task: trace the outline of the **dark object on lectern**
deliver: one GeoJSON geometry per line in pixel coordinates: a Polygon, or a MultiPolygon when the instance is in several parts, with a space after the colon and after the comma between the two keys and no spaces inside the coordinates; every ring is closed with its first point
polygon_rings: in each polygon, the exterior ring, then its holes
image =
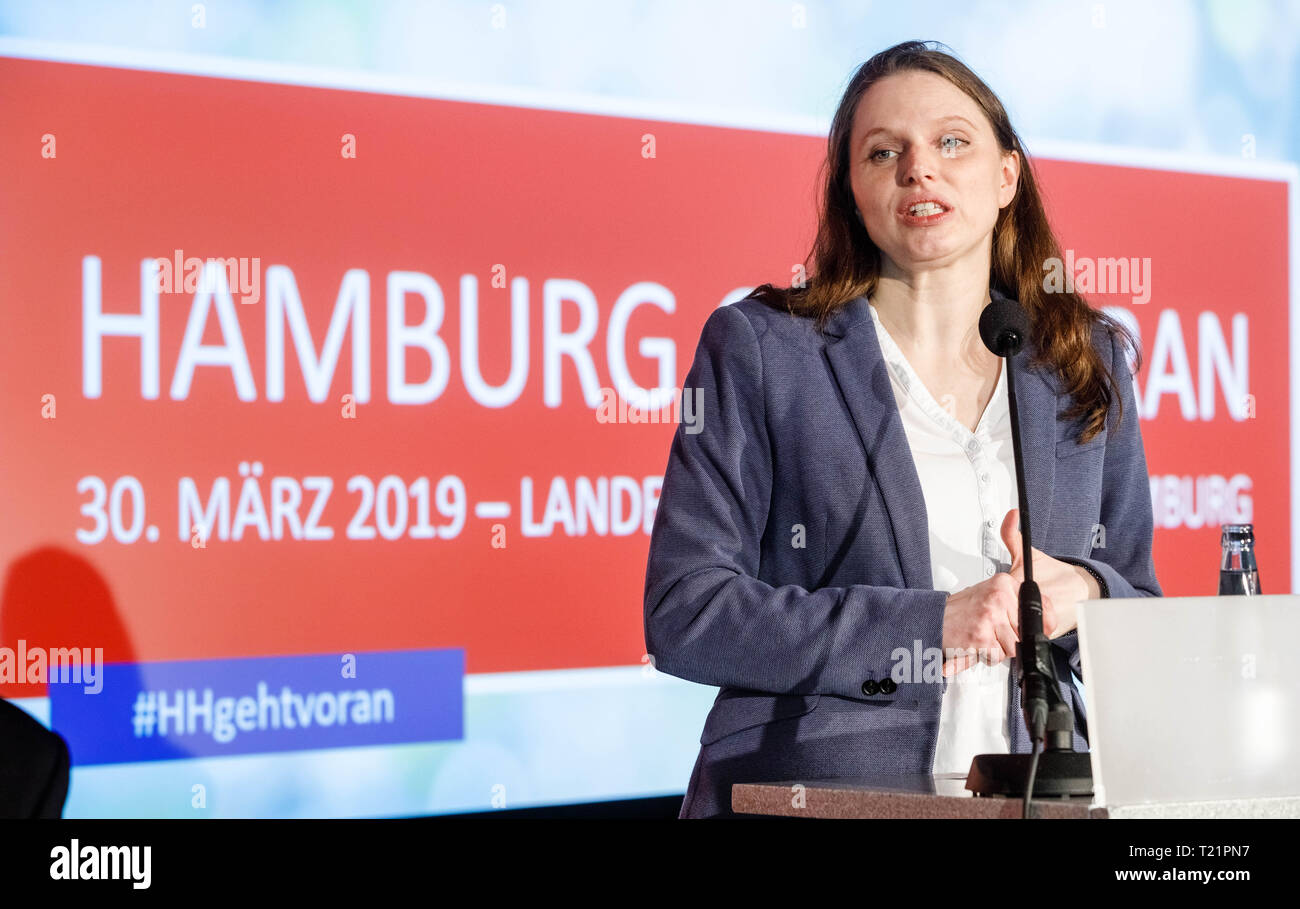
{"type": "Polygon", "coordinates": [[[1262,593],[1260,585],[1255,553],[1255,544],[1252,524],[1231,524],[1222,526],[1221,543],[1222,552],[1218,595],[1258,595],[1262,593]]]}
{"type": "Polygon", "coordinates": [[[70,769],[69,751],[62,737],[46,728],[20,708],[0,698],[0,819],[61,818],[68,788],[70,769]]]}
{"type": "MultiPolygon", "coordinates": [[[[1047,751],[1040,753],[1034,784],[1033,798],[1093,795],[1090,759],[1088,752],[1062,751],[1047,751]]],[[[965,787],[980,796],[1023,797],[1031,760],[1031,754],[984,754],[974,756],[965,787]]]]}
{"type": "MultiPolygon", "coordinates": [[[[1030,797],[1039,794],[1062,796],[1092,794],[1090,756],[1072,751],[1073,713],[1062,697],[1049,640],[1043,629],[1041,593],[1032,576],[1032,558],[1024,559],[1024,578],[1019,591],[1019,640],[1017,651],[1023,717],[1032,743],[1042,743],[1030,797]]],[[[1030,320],[1019,303],[997,293],[982,313],[979,322],[980,337],[991,351],[1004,359],[1012,433],[1023,552],[1032,553],[1030,522],[1012,358],[1029,338],[1030,320]]],[[[979,795],[1024,796],[1030,786],[1031,754],[987,754],[974,757],[965,787],[979,795]]]]}

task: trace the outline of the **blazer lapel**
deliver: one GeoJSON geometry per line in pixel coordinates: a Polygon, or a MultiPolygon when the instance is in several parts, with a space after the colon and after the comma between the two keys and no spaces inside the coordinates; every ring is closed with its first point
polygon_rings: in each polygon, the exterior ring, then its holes
{"type": "Polygon", "coordinates": [[[864,295],[844,305],[827,325],[827,333],[838,332],[840,337],[827,343],[826,354],[857,431],[866,450],[868,466],[883,497],[892,528],[902,575],[907,588],[933,589],[928,538],[928,520],[924,498],[885,362],[864,295]]]}
{"type": "MultiPolygon", "coordinates": [[[[826,324],[826,355],[857,432],[865,448],[868,465],[884,501],[896,546],[896,555],[907,588],[931,589],[933,584],[929,545],[928,518],[923,492],[865,296],[859,296],[839,309],[826,324]]],[[[1046,539],[1055,463],[1056,393],[1044,371],[1027,367],[1031,351],[1028,346],[1013,358],[1030,514],[1036,542],[1046,539]]]]}

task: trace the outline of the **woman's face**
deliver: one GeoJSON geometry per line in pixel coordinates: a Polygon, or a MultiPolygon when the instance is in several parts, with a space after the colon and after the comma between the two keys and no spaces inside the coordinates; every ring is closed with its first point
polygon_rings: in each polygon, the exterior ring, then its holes
{"type": "Polygon", "coordinates": [[[890,261],[903,273],[944,267],[971,255],[986,255],[998,213],[1014,197],[1020,162],[1015,152],[1002,154],[991,126],[978,105],[958,87],[935,73],[910,70],[881,79],[868,90],[858,104],[850,137],[851,189],[868,234],[889,261],[881,263],[888,274],[890,261]]]}

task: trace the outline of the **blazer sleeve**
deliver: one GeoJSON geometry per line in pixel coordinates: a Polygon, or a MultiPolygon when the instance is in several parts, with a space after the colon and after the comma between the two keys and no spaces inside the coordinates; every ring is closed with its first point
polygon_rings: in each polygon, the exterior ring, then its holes
{"type": "MultiPolygon", "coordinates": [[[[1128,357],[1118,335],[1111,333],[1111,368],[1120,392],[1123,408],[1122,426],[1115,427],[1115,408],[1108,415],[1108,437],[1105,448],[1102,482],[1101,517],[1104,545],[1095,548],[1089,557],[1052,555],[1058,560],[1083,566],[1098,578],[1102,598],[1159,597],[1163,595],[1155,573],[1152,555],[1153,515],[1147,466],[1133,389],[1133,380],[1128,357]]],[[[1051,642],[1067,651],[1072,669],[1082,678],[1077,631],[1072,630],[1051,642]]]]}
{"type": "MultiPolygon", "coordinates": [[[[691,433],[685,423],[678,426],[671,448],[652,531],[644,591],[644,619],[647,650],[657,670],[703,684],[743,688],[777,694],[821,694],[863,699],[863,681],[890,677],[893,650],[919,639],[924,649],[941,647],[945,591],[866,586],[825,587],[810,591],[794,584],[772,585],[759,579],[761,546],[772,496],[773,468],[767,424],[760,343],[748,315],[731,304],[715,310],[707,320],[683,390],[700,396],[699,432],[691,433]]],[[[896,698],[939,699],[942,686],[917,679],[897,680],[896,698]]]]}

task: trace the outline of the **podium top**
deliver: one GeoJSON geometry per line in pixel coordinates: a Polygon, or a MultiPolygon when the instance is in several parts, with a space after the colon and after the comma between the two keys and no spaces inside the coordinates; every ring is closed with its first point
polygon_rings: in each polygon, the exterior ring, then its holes
{"type": "MultiPolygon", "coordinates": [[[[965,789],[965,774],[913,775],[898,774],[827,780],[791,781],[734,784],[732,792],[732,810],[740,814],[829,819],[918,819],[995,818],[1020,819],[1023,811],[1021,798],[977,797],[965,789]]],[[[1055,798],[1038,797],[1033,800],[1033,817],[1045,819],[1168,818],[1205,819],[1236,818],[1300,818],[1300,798],[1263,799],[1157,803],[1123,806],[1098,805],[1089,797],[1055,798]]]]}
{"type": "MultiPolygon", "coordinates": [[[[732,810],[739,813],[812,818],[865,818],[888,819],[911,818],[1020,818],[1023,810],[1020,798],[978,797],[965,788],[966,773],[942,774],[884,774],[840,779],[734,784],[732,795],[732,810]]],[[[1034,816],[1044,818],[1088,818],[1092,805],[1090,796],[1065,799],[1035,798],[1034,816]]]]}

